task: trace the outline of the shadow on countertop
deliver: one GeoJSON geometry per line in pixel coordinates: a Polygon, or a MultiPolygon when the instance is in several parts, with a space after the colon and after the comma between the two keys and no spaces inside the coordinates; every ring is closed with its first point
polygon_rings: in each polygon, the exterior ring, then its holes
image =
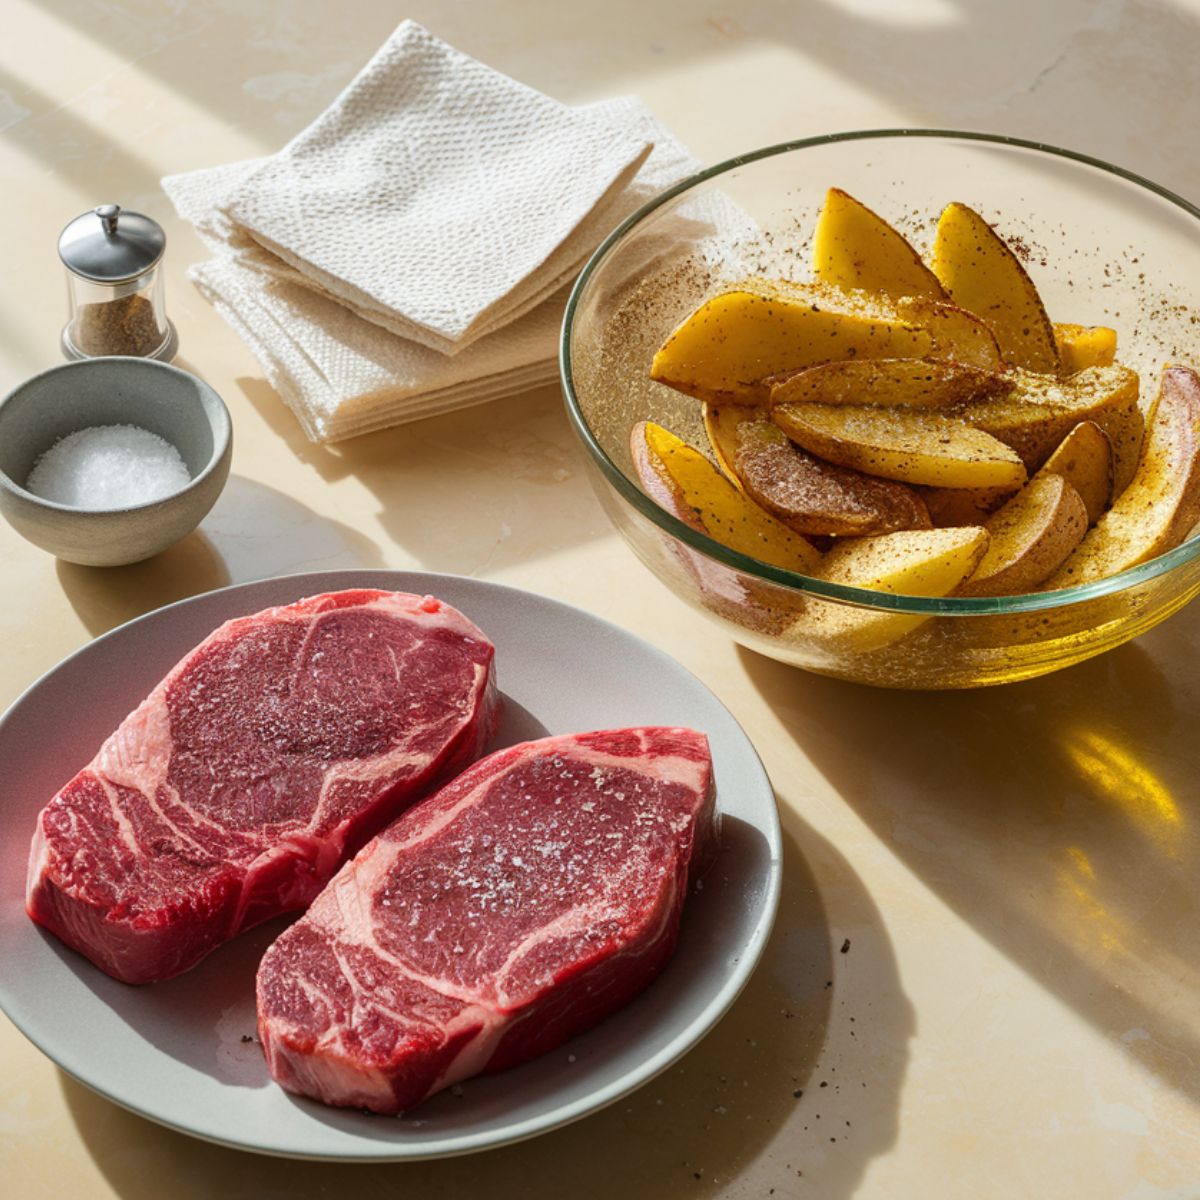
{"type": "Polygon", "coordinates": [[[146,561],[119,567],[89,567],[58,560],[55,565],[59,582],[76,612],[90,633],[97,636],[133,618],[182,599],[228,585],[231,581],[228,570],[210,540],[203,532],[195,531],[172,546],[146,561]]]}
{"type": "Polygon", "coordinates": [[[652,1200],[684,1194],[703,1198],[723,1192],[733,1179],[755,1178],[789,1196],[801,1179],[825,1200],[853,1197],[869,1162],[893,1144],[913,1022],[881,916],[839,853],[794,814],[784,810],[784,886],[779,918],[760,966],[726,1018],[678,1064],[630,1096],[582,1121],[518,1145],[457,1159],[405,1164],[338,1164],[279,1160],[215,1146],[154,1125],[97,1096],[63,1074],[62,1091],[87,1150],[122,1200],[289,1196],[295,1200],[351,1193],[378,1196],[489,1196],[496,1200],[555,1193],[569,1169],[569,1191],[580,1200],[652,1200]],[[830,928],[820,893],[825,885],[836,886],[844,927],[830,928]],[[848,936],[854,948],[839,954],[848,936]]]}
{"type": "MultiPolygon", "coordinates": [[[[1200,79],[1190,67],[1200,35],[1195,15],[1171,0],[1109,5],[1070,0],[1020,11],[984,0],[950,0],[934,5],[855,5],[819,0],[800,6],[745,0],[732,10],[618,0],[584,10],[552,0],[526,0],[520,8],[526,36],[512,36],[508,11],[416,0],[402,10],[463,51],[567,103],[622,92],[638,81],[700,65],[720,88],[726,59],[761,52],[816,61],[830,81],[828,97],[799,89],[788,71],[759,72],[755,104],[747,107],[746,127],[784,114],[793,138],[828,131],[850,90],[906,115],[906,123],[988,129],[1067,144],[1151,175],[1166,166],[1165,184],[1189,195],[1199,183],[1189,126],[1172,115],[1196,109],[1200,79]],[[1170,81],[1169,101],[1157,87],[1112,86],[1138,78],[1170,81]]],[[[271,153],[318,116],[392,31],[399,18],[394,8],[367,0],[346,0],[333,27],[321,6],[290,5],[279,9],[205,3],[162,7],[136,21],[117,21],[99,0],[42,0],[47,45],[27,50],[49,55],[56,21],[178,93],[189,104],[241,132],[249,153],[271,153]],[[252,46],[249,56],[222,54],[224,46],[252,46]]],[[[0,78],[0,85],[30,116],[6,133],[27,155],[52,159],[55,169],[95,191],[99,171],[151,192],[158,174],[201,166],[188,139],[179,139],[177,161],[150,165],[124,151],[22,77],[0,78]],[[75,150],[80,143],[97,149],[84,157],[75,150]]],[[[679,109],[662,113],[685,141],[707,137],[699,114],[689,123],[689,90],[680,87],[679,109]]],[[[697,147],[721,157],[748,149],[749,140],[733,145],[697,147]]]]}
{"type": "Polygon", "coordinates": [[[832,789],[925,886],[1039,984],[1073,1009],[1158,1080],[1192,1098],[1200,1097],[1200,1046],[1193,1019],[1196,981],[1200,978],[1200,905],[1194,884],[1200,871],[1200,742],[1195,733],[1200,701],[1200,609],[1194,606],[1136,642],[1043,678],[975,691],[897,693],[814,676],[740,649],[749,678],[832,789]]]}
{"type": "Polygon", "coordinates": [[[200,528],[163,552],[142,562],[120,567],[89,567],[58,561],[55,566],[61,587],[90,633],[97,636],[125,622],[176,601],[229,585],[301,571],[384,567],[380,549],[364,535],[339,522],[320,516],[302,503],[259,482],[234,474],[200,528]]]}
{"type": "Polygon", "coordinates": [[[465,575],[490,574],[613,535],[612,526],[598,506],[586,476],[583,451],[569,425],[558,384],[545,385],[493,401],[328,445],[311,443],[273,388],[262,380],[242,376],[236,383],[267,425],[327,485],[352,476],[377,498],[379,520],[392,544],[405,550],[423,569],[465,575]]]}

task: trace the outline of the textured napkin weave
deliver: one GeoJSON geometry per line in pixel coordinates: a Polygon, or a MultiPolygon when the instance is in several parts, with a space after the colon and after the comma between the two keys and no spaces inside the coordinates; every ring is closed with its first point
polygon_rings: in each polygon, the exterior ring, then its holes
{"type": "Polygon", "coordinates": [[[405,21],[326,112],[278,153],[263,161],[225,198],[224,211],[233,222],[324,290],[392,329],[449,354],[531,308],[560,286],[579,267],[589,247],[571,236],[594,210],[603,213],[632,179],[650,149],[646,139],[592,111],[563,105],[458,52],[413,21],[405,21]]]}
{"type": "Polygon", "coordinates": [[[327,297],[239,264],[235,259],[216,259],[192,269],[192,280],[254,351],[267,377],[314,441],[334,441],[455,407],[466,406],[552,380],[556,374],[553,353],[562,305],[543,305],[495,337],[483,340],[454,358],[379,330],[327,297]]]}
{"type": "MultiPolygon", "coordinates": [[[[215,257],[189,270],[189,277],[257,356],[268,379],[313,441],[331,442],[517,392],[555,379],[557,341],[567,289],[564,285],[523,316],[451,357],[382,328],[314,285],[307,275],[267,250],[227,216],[223,200],[265,162],[259,159],[167,177],[161,182],[180,216],[191,223],[215,257]]],[[[589,253],[610,228],[666,187],[698,169],[698,164],[635,98],[622,98],[581,108],[589,118],[621,127],[655,147],[630,185],[600,217],[593,215],[576,231],[584,254],[589,253]]]]}

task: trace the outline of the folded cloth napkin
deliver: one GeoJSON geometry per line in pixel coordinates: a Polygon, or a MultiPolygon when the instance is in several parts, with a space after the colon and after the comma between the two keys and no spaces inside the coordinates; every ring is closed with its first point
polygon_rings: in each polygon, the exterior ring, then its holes
{"type": "MultiPolygon", "coordinates": [[[[189,277],[254,351],[268,379],[314,441],[330,442],[502,396],[555,378],[557,340],[566,293],[579,262],[565,270],[565,280],[549,275],[539,288],[559,286],[549,296],[504,325],[450,357],[403,334],[403,322],[392,324],[341,300],[331,289],[315,284],[308,271],[269,250],[233,217],[229,199],[270,160],[259,159],[167,177],[161,182],[180,216],[192,223],[215,257],[190,269],[189,277]]],[[[609,230],[654,195],[695,170],[699,165],[636,99],[626,98],[576,109],[593,123],[623,129],[635,142],[654,145],[628,186],[577,225],[573,235],[580,257],[588,254],[609,230]]],[[[352,217],[343,222],[343,231],[357,228],[352,217]]],[[[486,188],[475,199],[486,210],[486,188]]]]}
{"type": "Polygon", "coordinates": [[[643,136],[593,110],[569,108],[464,55],[412,21],[404,21],[335,102],[309,127],[240,180],[221,205],[231,221],[330,294],[424,345],[452,354],[545,299],[577,271],[590,249],[581,227],[592,213],[602,215],[633,177],[651,148],[643,136]]]}

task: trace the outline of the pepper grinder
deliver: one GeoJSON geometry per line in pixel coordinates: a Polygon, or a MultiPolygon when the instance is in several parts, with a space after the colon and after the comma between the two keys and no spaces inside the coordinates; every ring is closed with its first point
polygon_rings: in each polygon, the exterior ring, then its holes
{"type": "Polygon", "coordinates": [[[166,316],[162,264],[167,239],[161,226],[149,216],[106,203],[78,216],[63,229],[58,242],[59,255],[67,271],[69,318],[61,334],[61,346],[65,357],[74,360],[101,356],[127,355],[171,361],[178,349],[176,330],[166,316]]]}

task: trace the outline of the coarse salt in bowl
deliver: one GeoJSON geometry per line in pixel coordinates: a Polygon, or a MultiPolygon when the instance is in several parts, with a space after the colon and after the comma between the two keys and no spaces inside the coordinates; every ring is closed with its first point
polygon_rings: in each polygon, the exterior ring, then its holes
{"type": "Polygon", "coordinates": [[[191,373],[152,359],[114,356],[68,363],[34,376],[0,401],[0,511],[21,536],[67,561],[87,565],[111,566],[140,561],[165,549],[193,530],[215,503],[229,474],[233,434],[228,412],[215,390],[191,373]]]}
{"type": "Polygon", "coordinates": [[[125,508],[163,499],[187,486],[192,478],[178,450],[167,440],[136,425],[96,425],[70,433],[55,443],[37,459],[25,483],[26,489],[41,499],[72,507],[94,510],[125,508]]]}

